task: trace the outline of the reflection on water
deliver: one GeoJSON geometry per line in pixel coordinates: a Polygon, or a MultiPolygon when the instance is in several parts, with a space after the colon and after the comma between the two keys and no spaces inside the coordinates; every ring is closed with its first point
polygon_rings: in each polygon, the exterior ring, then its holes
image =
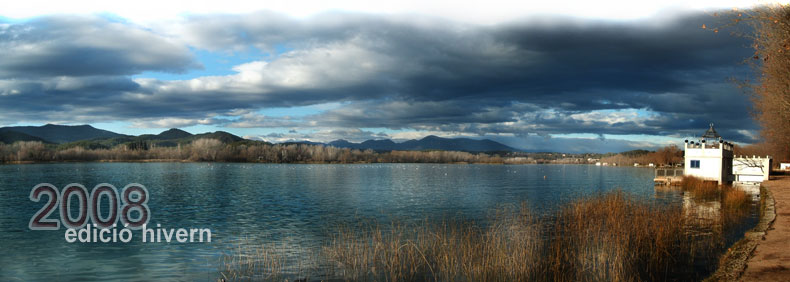
{"type": "Polygon", "coordinates": [[[717,265],[720,256],[726,252],[727,248],[743,237],[744,233],[755,226],[759,219],[759,206],[760,190],[759,185],[734,186],[733,189],[745,192],[748,197],[748,202],[746,206],[738,208],[725,207],[722,203],[723,195],[714,198],[708,197],[703,198],[695,196],[694,192],[688,191],[676,186],[660,186],[655,186],[656,197],[661,199],[680,198],[685,219],[688,230],[698,238],[701,243],[700,249],[706,252],[695,265],[699,272],[706,273],[712,273],[717,265]]]}
{"type": "Polygon", "coordinates": [[[717,200],[704,200],[695,198],[692,192],[683,191],[683,207],[685,216],[691,219],[697,224],[710,225],[718,223],[721,217],[721,201],[717,200]]]}
{"type": "Polygon", "coordinates": [[[702,225],[710,225],[721,224],[723,219],[730,218],[733,214],[744,217],[748,221],[743,224],[753,226],[752,221],[756,222],[758,214],[757,206],[760,198],[760,189],[759,185],[741,185],[733,186],[733,188],[745,192],[749,197],[749,207],[745,209],[746,213],[733,211],[722,211],[722,201],[718,198],[704,198],[696,197],[693,192],[684,190],[677,186],[655,185],[655,198],[671,203],[675,202],[679,199],[685,215],[689,220],[702,225]]]}
{"type": "Polygon", "coordinates": [[[744,191],[749,195],[751,196],[753,202],[754,201],[759,201],[760,193],[760,187],[759,183],[757,184],[736,184],[734,187],[740,190],[744,191]]]}

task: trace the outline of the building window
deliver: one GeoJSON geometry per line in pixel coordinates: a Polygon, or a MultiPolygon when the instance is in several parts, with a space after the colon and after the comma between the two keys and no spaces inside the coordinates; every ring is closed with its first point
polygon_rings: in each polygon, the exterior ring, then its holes
{"type": "Polygon", "coordinates": [[[690,168],[700,168],[700,160],[691,160],[690,163],[690,168]]]}

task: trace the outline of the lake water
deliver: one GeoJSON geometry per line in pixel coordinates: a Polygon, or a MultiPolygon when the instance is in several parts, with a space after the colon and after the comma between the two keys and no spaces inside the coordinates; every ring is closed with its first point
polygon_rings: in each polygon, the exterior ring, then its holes
{"type": "Polygon", "coordinates": [[[58,164],[0,165],[0,268],[0,279],[30,281],[42,277],[83,281],[113,279],[136,280],[216,280],[220,257],[238,242],[271,243],[302,249],[314,247],[326,239],[327,229],[362,218],[382,221],[397,220],[415,220],[459,216],[483,221],[492,209],[505,205],[526,202],[540,212],[554,209],[580,196],[621,189],[642,197],[670,203],[683,203],[682,194],[657,192],[652,183],[653,169],[626,167],[600,167],[585,165],[453,165],[431,164],[369,164],[335,165],[188,163],[66,163],[58,164]],[[28,200],[31,187],[43,182],[55,184],[60,190],[68,183],[81,183],[90,190],[97,184],[106,182],[121,188],[130,183],[139,183],[146,186],[150,194],[151,225],[161,224],[162,228],[211,228],[212,243],[141,243],[139,230],[132,233],[135,237],[128,243],[66,243],[63,229],[55,231],[30,231],[28,221],[44,205],[28,200]]]}

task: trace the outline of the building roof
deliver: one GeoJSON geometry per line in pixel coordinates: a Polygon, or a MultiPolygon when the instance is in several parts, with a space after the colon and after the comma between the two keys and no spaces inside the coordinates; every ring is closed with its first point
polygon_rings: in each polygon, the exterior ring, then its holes
{"type": "Polygon", "coordinates": [[[710,127],[705,133],[702,137],[704,139],[718,139],[722,137],[715,131],[713,123],[710,123],[710,127]]]}

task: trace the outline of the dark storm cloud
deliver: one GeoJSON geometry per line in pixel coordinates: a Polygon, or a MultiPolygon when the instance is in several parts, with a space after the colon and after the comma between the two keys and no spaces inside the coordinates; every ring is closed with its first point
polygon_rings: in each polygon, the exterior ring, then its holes
{"type": "Polygon", "coordinates": [[[186,47],[146,30],[96,17],[76,17],[54,16],[33,19],[25,22],[0,26],[0,67],[0,78],[24,78],[46,76],[128,75],[148,71],[183,72],[195,67],[199,67],[186,47]]]}
{"type": "Polygon", "coordinates": [[[529,111],[539,110],[533,106],[489,106],[481,105],[476,101],[450,100],[448,101],[425,101],[417,102],[395,101],[384,102],[376,101],[352,103],[343,107],[325,112],[313,118],[324,124],[341,124],[348,127],[381,127],[397,129],[421,126],[434,126],[446,124],[452,125],[464,123],[495,123],[516,121],[517,109],[525,109],[529,111]]]}
{"type": "MultiPolygon", "coordinates": [[[[490,27],[465,26],[433,20],[409,21],[399,18],[386,18],[357,15],[329,14],[309,20],[296,20],[268,13],[240,17],[195,17],[187,25],[192,43],[209,48],[245,47],[251,45],[270,50],[280,47],[306,49],[340,43],[349,43],[384,57],[392,58],[394,66],[380,75],[390,81],[392,92],[411,99],[431,101],[464,97],[523,99],[554,107],[559,96],[569,110],[584,110],[630,106],[642,106],[643,97],[630,94],[636,92],[658,93],[675,91],[710,80],[723,82],[737,71],[738,64],[750,54],[745,40],[723,34],[718,34],[699,28],[704,23],[710,24],[722,20],[701,15],[688,15],[649,21],[621,22],[584,22],[563,18],[552,19],[550,24],[534,21],[506,24],[490,27]],[[614,90],[623,94],[612,95],[614,90]]],[[[355,63],[363,63],[368,57],[359,57],[355,63]]],[[[372,94],[360,91],[359,96],[372,94]]]]}
{"type": "MultiPolygon", "coordinates": [[[[194,44],[218,49],[217,42],[241,48],[250,45],[270,50],[279,45],[307,49],[341,43],[349,43],[383,58],[393,58],[370,80],[360,80],[353,88],[317,89],[301,89],[300,95],[292,95],[286,90],[274,92],[293,98],[285,100],[298,106],[300,96],[308,103],[338,100],[360,101],[321,116],[319,120],[330,125],[401,128],[412,127],[487,132],[491,130],[515,133],[543,133],[672,134],[677,135],[692,134],[712,120],[731,131],[738,141],[748,141],[748,137],[734,130],[756,128],[748,114],[748,99],[727,79],[747,76],[748,68],[742,64],[751,52],[745,39],[701,29],[701,24],[714,25],[723,19],[696,14],[633,22],[587,22],[561,18],[543,22],[531,21],[487,27],[464,26],[431,20],[408,22],[395,18],[374,18],[357,15],[327,15],[306,22],[264,14],[239,18],[195,18],[191,23],[194,44]],[[571,114],[613,109],[643,109],[661,115],[650,120],[620,123],[584,122],[570,118],[571,114]],[[527,104],[534,108],[554,110],[557,116],[547,119],[532,108],[534,126],[522,128],[497,124],[520,119],[513,109],[512,102],[527,104]],[[376,88],[386,82],[384,89],[376,88]],[[227,25],[236,28],[220,29],[227,25]]],[[[364,63],[369,58],[362,56],[354,58],[356,64],[364,63]]]]}
{"type": "MultiPolygon", "coordinates": [[[[36,78],[41,75],[83,76],[88,75],[129,75],[145,70],[182,71],[194,66],[185,48],[151,32],[119,23],[97,23],[98,19],[66,19],[60,27],[46,26],[51,19],[1,27],[0,44],[12,47],[13,59],[0,61],[0,75],[22,77],[26,79],[0,81],[3,105],[16,102],[15,112],[35,113],[45,103],[76,116],[98,116],[115,119],[174,117],[199,120],[236,109],[310,105],[331,102],[346,102],[340,108],[302,119],[305,127],[363,127],[408,128],[481,134],[494,133],[518,135],[583,133],[606,134],[695,135],[713,120],[736,141],[749,141],[748,135],[740,131],[756,129],[748,114],[748,99],[727,80],[748,75],[748,68],[740,63],[751,54],[745,39],[701,29],[703,23],[710,26],[721,20],[700,14],[621,22],[584,21],[566,18],[542,19],[488,26],[467,25],[417,17],[389,17],[334,13],[301,20],[270,13],[256,13],[243,16],[208,15],[191,17],[168,30],[189,46],[222,52],[253,47],[273,54],[235,68],[238,74],[177,81],[115,77],[108,85],[85,83],[83,87],[57,87],[52,78],[36,78]],[[93,38],[57,44],[59,38],[93,38]],[[25,44],[39,47],[41,54],[20,47],[25,44]],[[88,59],[86,66],[75,67],[74,62],[88,59]],[[135,45],[138,40],[151,41],[145,45],[135,45]],[[111,64],[104,59],[119,56],[111,64]],[[132,33],[112,32],[124,28],[132,33]],[[63,97],[75,97],[72,103],[63,97]]],[[[240,117],[236,124],[265,127],[280,123],[249,115],[240,117]]],[[[299,126],[289,120],[288,127],[299,126]]]]}

